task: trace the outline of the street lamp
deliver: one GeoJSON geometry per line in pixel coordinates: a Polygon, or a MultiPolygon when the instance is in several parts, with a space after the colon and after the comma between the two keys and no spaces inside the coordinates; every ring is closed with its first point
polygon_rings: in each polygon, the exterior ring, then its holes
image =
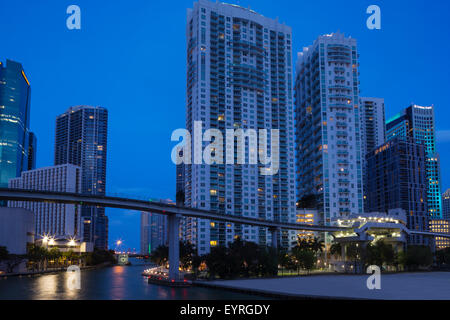
{"type": "Polygon", "coordinates": [[[75,240],[74,239],[70,239],[68,243],[68,246],[72,246],[71,247],[75,246],[75,240]]]}

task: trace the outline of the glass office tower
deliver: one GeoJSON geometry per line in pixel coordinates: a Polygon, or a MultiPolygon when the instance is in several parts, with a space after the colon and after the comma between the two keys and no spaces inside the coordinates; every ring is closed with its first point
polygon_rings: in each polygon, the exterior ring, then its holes
{"type": "MultiPolygon", "coordinates": [[[[412,138],[399,136],[390,140],[367,154],[367,190],[366,212],[387,212],[391,209],[401,208],[405,210],[407,214],[407,226],[410,230],[421,231],[429,231],[429,218],[427,214],[427,182],[425,166],[426,168],[426,154],[423,142],[417,142],[412,138]]],[[[428,238],[421,235],[408,235],[408,244],[423,245],[429,245],[428,238]]]]}
{"type": "Polygon", "coordinates": [[[413,138],[416,142],[424,144],[426,155],[426,170],[428,186],[427,190],[428,212],[431,219],[442,219],[440,172],[440,164],[439,155],[436,150],[435,126],[434,115],[434,106],[425,106],[411,105],[400,113],[387,121],[386,128],[387,141],[399,136],[404,136],[413,138]]]}
{"type": "Polygon", "coordinates": [[[442,195],[442,205],[443,219],[445,219],[450,220],[450,189],[447,189],[442,195]]]}
{"type": "Polygon", "coordinates": [[[30,110],[31,88],[28,80],[21,64],[7,59],[6,66],[0,61],[0,187],[8,187],[9,180],[20,176],[21,172],[30,169],[28,163],[30,130],[29,132],[30,118],[30,110]]]}
{"type": "MultiPolygon", "coordinates": [[[[194,164],[185,166],[185,204],[189,206],[218,212],[225,215],[234,215],[273,220],[295,222],[293,110],[292,91],[292,45],[291,28],[275,20],[263,16],[247,8],[223,3],[201,0],[194,3],[193,9],[188,9],[186,29],[187,47],[187,111],[186,128],[195,136],[194,121],[202,121],[204,130],[211,128],[219,129],[225,135],[225,129],[268,129],[279,129],[279,169],[276,175],[263,175],[259,173],[265,165],[248,163],[249,148],[245,150],[246,163],[216,165],[194,164]]],[[[186,239],[195,244],[200,254],[209,252],[211,247],[227,244],[237,237],[261,244],[271,243],[271,234],[266,228],[197,219],[186,219],[186,239]]],[[[283,231],[279,239],[280,246],[287,247],[291,244],[294,233],[283,231]]],[[[188,151],[194,156],[194,148],[188,151]]],[[[238,155],[235,147],[234,156],[238,155]]],[[[267,149],[271,147],[268,140],[267,149]]]]}
{"type": "MultiPolygon", "coordinates": [[[[106,109],[101,107],[85,106],[77,106],[70,108],[56,119],[55,152],[55,165],[70,163],[81,167],[81,193],[104,195],[106,186],[107,131],[108,113],[106,109]]],[[[95,247],[103,249],[107,249],[108,245],[108,219],[105,215],[105,208],[100,208],[83,206],[81,210],[83,239],[84,242],[93,242],[95,247]]]]}

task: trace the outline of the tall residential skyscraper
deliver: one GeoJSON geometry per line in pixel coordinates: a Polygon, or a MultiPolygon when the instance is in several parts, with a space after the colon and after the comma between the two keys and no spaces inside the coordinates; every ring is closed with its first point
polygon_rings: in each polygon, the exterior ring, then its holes
{"type": "Polygon", "coordinates": [[[30,169],[28,164],[29,148],[29,136],[31,87],[21,64],[8,59],[5,66],[0,61],[0,187],[8,187],[8,183],[10,179],[20,176],[21,172],[30,169]]]}
{"type": "MultiPolygon", "coordinates": [[[[176,165],[176,201],[177,205],[184,205],[184,201],[185,195],[184,197],[185,189],[185,165],[186,164],[183,163],[176,165]]],[[[183,150],[180,148],[178,151],[180,157],[183,157],[183,150]]]]}
{"type": "Polygon", "coordinates": [[[450,220],[450,189],[446,189],[448,190],[442,194],[442,213],[443,219],[445,219],[450,220]]]}
{"type": "Polygon", "coordinates": [[[361,113],[361,144],[364,156],[368,153],[384,143],[386,138],[385,121],[385,107],[383,98],[376,98],[360,97],[359,102],[361,113]]]}
{"type": "MultiPolygon", "coordinates": [[[[85,106],[77,106],[70,108],[56,119],[55,152],[55,165],[70,163],[81,167],[81,193],[104,195],[106,186],[107,131],[108,113],[106,109],[101,107],[85,106]]],[[[108,220],[106,216],[104,208],[82,206],[81,213],[83,228],[83,242],[93,242],[96,248],[108,249],[108,220]]]]}
{"type": "Polygon", "coordinates": [[[413,138],[416,142],[424,144],[426,155],[426,171],[428,184],[427,193],[428,209],[429,217],[433,219],[442,219],[441,198],[440,169],[440,164],[439,155],[436,150],[435,133],[434,106],[425,106],[411,105],[389,120],[386,125],[386,130],[387,140],[392,139],[398,136],[405,136],[413,138]]]}
{"type": "MultiPolygon", "coordinates": [[[[367,195],[367,212],[383,212],[387,213],[390,209],[395,209],[400,208],[405,210],[407,214],[407,227],[412,230],[423,231],[429,231],[429,218],[427,214],[427,186],[425,165],[426,159],[426,155],[424,145],[409,137],[397,137],[390,140],[369,153],[367,157],[368,186],[367,195]]],[[[428,240],[424,237],[419,235],[412,235],[408,237],[408,243],[413,244],[428,244],[428,240]]]]}
{"type": "Polygon", "coordinates": [[[36,168],[36,164],[37,144],[37,139],[36,135],[32,132],[29,132],[28,141],[29,141],[28,146],[28,159],[27,170],[32,170],[36,168]]]}
{"type": "Polygon", "coordinates": [[[316,195],[318,214],[317,223],[328,225],[332,223],[333,219],[363,212],[363,206],[360,117],[358,98],[359,92],[357,43],[355,39],[347,37],[340,33],[334,33],[318,37],[311,46],[305,48],[298,55],[295,86],[297,173],[297,197],[299,201],[305,196],[316,195]]]}
{"type": "MultiPolygon", "coordinates": [[[[28,209],[34,213],[35,217],[35,235],[40,236],[49,235],[58,238],[73,238],[79,240],[81,239],[80,231],[81,225],[79,210],[79,206],[71,204],[61,204],[40,202],[18,201],[9,201],[8,205],[11,207],[20,207],[28,209]]],[[[79,193],[81,188],[81,168],[71,164],[65,164],[57,166],[46,167],[28,171],[23,171],[20,177],[11,179],[8,187],[20,189],[28,189],[48,191],[79,193]]]]}
{"type": "MultiPolygon", "coordinates": [[[[199,0],[187,13],[186,35],[187,39],[187,112],[186,127],[195,140],[194,121],[203,121],[203,130],[211,128],[219,129],[225,135],[225,129],[280,129],[279,150],[280,163],[278,173],[272,176],[260,174],[259,169],[266,166],[259,164],[248,164],[249,147],[245,150],[246,164],[210,165],[200,164],[186,165],[185,173],[186,185],[186,205],[219,212],[225,215],[235,215],[282,221],[295,221],[293,112],[292,95],[292,85],[291,28],[272,19],[267,18],[249,9],[229,4],[199,0]]],[[[186,238],[195,244],[200,254],[208,252],[212,246],[225,245],[236,237],[262,244],[270,243],[272,234],[263,228],[204,220],[189,219],[186,223],[186,238]]],[[[282,232],[279,240],[281,246],[289,247],[294,233],[282,232]]],[[[190,153],[194,155],[193,145],[190,153]]],[[[235,147],[234,156],[238,155],[235,147]]]]}
{"type": "MultiPolygon", "coordinates": [[[[366,155],[377,147],[384,144],[386,138],[385,125],[385,113],[384,98],[374,98],[360,97],[359,102],[361,113],[361,144],[362,152],[361,156],[363,179],[363,185],[364,199],[367,199],[367,180],[366,159],[366,155]]],[[[363,205],[366,206],[366,200],[363,205]]]]}

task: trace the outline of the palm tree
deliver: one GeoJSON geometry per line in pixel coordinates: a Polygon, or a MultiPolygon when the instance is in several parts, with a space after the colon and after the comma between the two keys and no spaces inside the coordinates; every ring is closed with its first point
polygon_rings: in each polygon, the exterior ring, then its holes
{"type": "Polygon", "coordinates": [[[168,260],[168,247],[166,246],[159,246],[152,252],[150,256],[150,260],[160,266],[164,266],[167,264],[168,260]]]}
{"type": "Polygon", "coordinates": [[[342,253],[342,246],[340,242],[333,242],[330,247],[330,254],[339,257],[341,257],[342,253]]]}
{"type": "Polygon", "coordinates": [[[323,240],[321,240],[317,237],[315,237],[311,240],[310,241],[310,246],[311,250],[317,254],[319,252],[321,252],[322,253],[325,247],[323,240]]]}

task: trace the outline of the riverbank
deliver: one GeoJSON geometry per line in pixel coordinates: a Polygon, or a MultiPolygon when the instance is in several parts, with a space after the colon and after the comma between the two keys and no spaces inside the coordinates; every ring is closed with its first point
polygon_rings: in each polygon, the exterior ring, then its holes
{"type": "MultiPolygon", "coordinates": [[[[0,274],[0,279],[6,279],[9,277],[29,277],[37,275],[52,274],[54,274],[62,272],[66,272],[68,267],[62,267],[58,268],[53,268],[44,270],[23,272],[11,273],[0,274]]],[[[84,266],[80,267],[80,270],[93,270],[110,266],[112,266],[111,262],[106,262],[101,264],[93,266],[84,266]]]]}
{"type": "Polygon", "coordinates": [[[351,275],[347,274],[337,275],[324,274],[320,276],[307,277],[303,276],[297,277],[282,277],[263,279],[229,280],[199,281],[194,281],[194,285],[202,287],[219,289],[274,298],[293,299],[364,299],[407,300],[450,300],[450,272],[418,272],[416,273],[394,273],[381,275],[381,290],[368,290],[367,285],[368,275],[351,275]]]}
{"type": "Polygon", "coordinates": [[[0,281],[0,300],[218,300],[222,299],[229,300],[265,299],[258,296],[222,290],[196,287],[180,288],[175,288],[147,283],[147,278],[141,275],[143,270],[149,266],[138,265],[139,261],[133,261],[131,266],[114,265],[110,267],[98,268],[94,270],[82,270],[81,275],[81,288],[77,290],[72,289],[66,285],[71,274],[64,272],[60,272],[52,274],[44,274],[37,276],[23,277],[11,277],[0,281]]]}

